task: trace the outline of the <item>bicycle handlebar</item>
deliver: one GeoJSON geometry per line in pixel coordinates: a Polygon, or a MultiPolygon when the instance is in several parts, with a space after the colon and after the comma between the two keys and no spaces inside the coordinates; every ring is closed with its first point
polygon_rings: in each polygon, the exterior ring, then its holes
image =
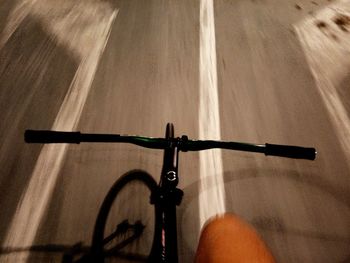
{"type": "Polygon", "coordinates": [[[41,130],[26,130],[24,136],[25,142],[30,143],[73,143],[78,144],[82,142],[99,142],[122,143],[131,143],[142,147],[154,149],[165,149],[170,147],[175,144],[179,150],[184,152],[189,151],[198,151],[216,148],[243,151],[263,153],[267,155],[299,159],[315,160],[317,152],[315,148],[310,148],[295,146],[271,144],[254,144],[238,142],[231,142],[207,140],[188,140],[187,136],[183,136],[180,138],[169,139],[159,138],[155,138],[136,136],[104,134],[86,134],[78,132],[68,132],[41,130]]]}

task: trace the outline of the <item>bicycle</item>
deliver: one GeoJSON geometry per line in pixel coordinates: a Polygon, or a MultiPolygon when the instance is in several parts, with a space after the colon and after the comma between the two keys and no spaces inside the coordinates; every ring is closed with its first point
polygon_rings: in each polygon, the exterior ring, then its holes
{"type": "MultiPolygon", "coordinates": [[[[174,124],[168,123],[166,127],[165,138],[155,138],[114,134],[86,134],[78,132],[69,132],[34,130],[25,130],[25,142],[30,143],[74,143],[78,144],[82,142],[113,143],[129,143],[147,148],[164,150],[163,165],[160,178],[160,182],[157,184],[153,177],[145,172],[138,170],[128,173],[116,181],[104,200],[101,207],[95,224],[90,252],[78,262],[86,261],[103,263],[105,258],[109,256],[118,250],[116,247],[110,250],[105,250],[104,246],[116,236],[118,231],[105,237],[105,227],[109,211],[120,190],[124,187],[131,181],[138,180],[144,183],[151,192],[150,201],[155,207],[155,226],[152,247],[147,262],[157,262],[178,263],[176,206],[180,205],[183,195],[183,191],[177,187],[179,181],[178,170],[178,156],[179,152],[196,151],[206,150],[216,148],[251,152],[264,153],[265,155],[285,157],[299,159],[315,160],[317,152],[315,148],[311,148],[287,145],[267,144],[255,144],[239,142],[234,142],[207,140],[202,141],[198,140],[189,140],[187,136],[178,137],[174,138],[174,124]]],[[[130,229],[134,229],[134,234],[129,241],[141,235],[144,227],[140,221],[131,226],[128,222],[122,222],[118,228],[130,229]]],[[[119,245],[119,247],[124,246],[128,242],[124,243],[119,245]]]]}

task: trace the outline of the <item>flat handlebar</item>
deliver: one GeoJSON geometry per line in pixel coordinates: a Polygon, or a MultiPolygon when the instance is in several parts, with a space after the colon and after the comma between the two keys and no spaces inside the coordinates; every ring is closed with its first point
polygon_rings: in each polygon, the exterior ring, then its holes
{"type": "Polygon", "coordinates": [[[112,134],[89,134],[77,132],[67,132],[43,130],[26,130],[24,136],[26,143],[73,143],[78,144],[82,142],[119,143],[131,143],[142,147],[154,149],[165,149],[175,145],[179,150],[184,152],[189,151],[199,151],[217,148],[242,151],[263,153],[267,155],[300,159],[315,160],[317,152],[315,148],[310,148],[295,146],[271,144],[254,144],[238,142],[232,142],[208,140],[188,140],[187,136],[183,136],[180,138],[167,139],[163,138],[153,138],[147,137],[112,134]]]}

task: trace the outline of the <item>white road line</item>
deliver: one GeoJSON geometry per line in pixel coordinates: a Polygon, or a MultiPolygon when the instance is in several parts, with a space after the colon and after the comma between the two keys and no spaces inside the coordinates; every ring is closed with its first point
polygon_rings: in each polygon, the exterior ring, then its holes
{"type": "MultiPolygon", "coordinates": [[[[219,102],[218,96],[217,77],[216,45],[215,36],[214,9],[213,0],[200,0],[200,87],[199,122],[199,135],[200,139],[213,139],[220,140],[221,136],[220,127],[219,102]]],[[[200,223],[201,228],[207,219],[216,214],[225,212],[225,208],[223,176],[223,168],[221,150],[200,151],[200,176],[201,180],[199,202],[200,223]]]]}
{"type": "Polygon", "coordinates": [[[348,160],[350,161],[350,120],[343,104],[342,100],[350,98],[341,98],[337,90],[341,85],[345,85],[344,80],[349,77],[349,72],[350,62],[349,58],[350,50],[350,40],[348,32],[341,29],[334,21],[339,15],[346,15],[350,18],[350,2],[347,0],[342,0],[331,4],[325,8],[317,12],[313,17],[309,17],[294,26],[306,55],[308,62],[322,98],[327,108],[339,139],[342,148],[345,153],[348,160]],[[316,26],[320,21],[324,22],[323,26],[316,26]]]}
{"type": "MultiPolygon", "coordinates": [[[[31,5],[26,1],[26,8],[31,7],[30,11],[22,9],[22,13],[33,15],[39,18],[51,33],[56,36],[57,40],[65,45],[80,57],[81,62],[54,123],[52,129],[70,131],[76,129],[79,120],[97,69],[98,63],[108,40],[113,22],[119,10],[114,10],[107,4],[94,1],[86,1],[82,3],[74,1],[48,1],[33,1],[31,5]]],[[[28,246],[32,245],[44,214],[51,200],[52,195],[67,149],[67,145],[45,145],[40,154],[27,189],[23,195],[18,206],[4,243],[5,247],[22,246],[28,246]]],[[[12,257],[7,259],[1,258],[2,262],[26,262],[28,255],[21,255],[16,260],[12,257]]],[[[13,20],[19,25],[17,17],[13,20]]]]}

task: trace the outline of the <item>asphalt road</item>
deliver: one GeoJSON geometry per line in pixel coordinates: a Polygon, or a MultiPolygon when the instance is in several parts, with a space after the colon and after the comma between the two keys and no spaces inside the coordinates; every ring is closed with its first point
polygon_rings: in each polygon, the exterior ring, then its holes
{"type": "MultiPolygon", "coordinates": [[[[0,169],[0,241],[2,245],[0,262],[61,262],[63,250],[79,242],[89,245],[94,224],[101,202],[114,181],[129,170],[140,169],[147,171],[158,181],[163,152],[122,144],[91,144],[52,146],[25,144],[23,138],[24,129],[51,129],[97,133],[135,134],[162,138],[167,121],[174,123],[177,137],[185,134],[194,139],[203,136],[203,130],[218,130],[222,140],[309,146],[317,148],[317,159],[312,161],[267,157],[252,153],[210,151],[213,156],[221,156],[222,172],[203,177],[201,167],[203,161],[198,153],[180,153],[179,186],[186,194],[178,212],[178,238],[180,262],[193,261],[202,222],[201,211],[220,206],[217,202],[202,198],[216,191],[223,195],[225,211],[236,213],[254,226],[271,249],[278,262],[350,262],[350,180],[349,79],[350,26],[345,18],[341,24],[336,18],[339,13],[345,16],[350,13],[350,5],[344,1],[216,0],[213,4],[213,21],[201,20],[200,1],[121,0],[117,1],[86,1],[78,4],[70,0],[15,1],[3,0],[0,6],[0,169]],[[203,102],[201,53],[205,55],[201,35],[203,24],[209,28],[214,23],[213,33],[216,73],[217,104],[211,100],[205,102],[204,108],[210,112],[207,119],[200,113],[203,102]],[[220,120],[214,129],[210,117],[217,110],[220,120]],[[212,180],[219,175],[225,185],[215,185],[212,180]],[[50,245],[59,245],[60,252],[49,252],[50,245]],[[40,252],[34,251],[37,244],[43,246],[40,252]],[[14,252],[23,247],[25,252],[14,252]]],[[[127,213],[132,221],[141,216],[147,227],[142,238],[125,250],[146,254],[150,246],[152,227],[152,208],[148,206],[148,198],[139,186],[132,186],[124,192],[115,212],[117,218],[127,213]]]]}

